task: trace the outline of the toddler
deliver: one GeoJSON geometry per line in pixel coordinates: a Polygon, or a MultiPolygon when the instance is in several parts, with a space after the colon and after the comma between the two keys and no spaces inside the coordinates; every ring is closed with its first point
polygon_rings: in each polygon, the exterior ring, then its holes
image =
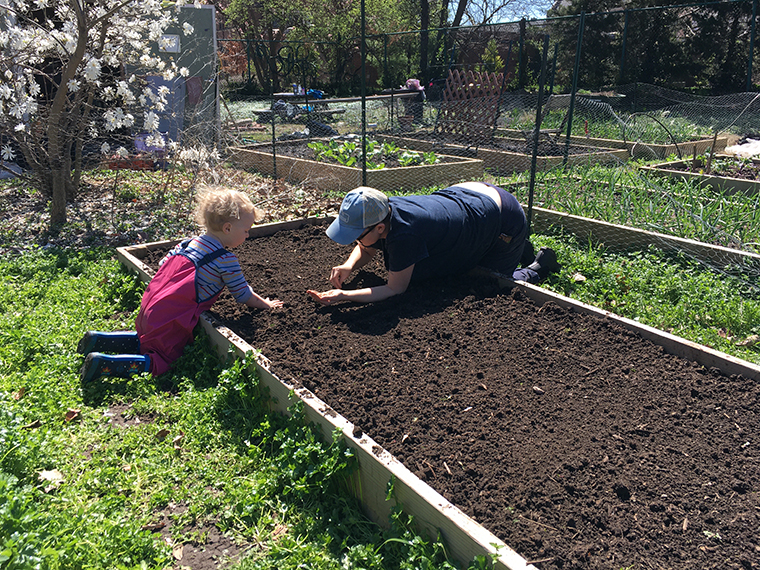
{"type": "Polygon", "coordinates": [[[210,308],[218,298],[224,287],[228,287],[235,300],[252,308],[269,309],[283,307],[283,301],[261,297],[248,285],[236,256],[227,250],[242,244],[247,238],[258,212],[245,194],[230,189],[214,188],[201,193],[196,209],[196,221],[206,229],[205,234],[181,242],[161,260],[159,269],[144,292],[139,313],[136,320],[136,331],[112,332],[87,331],[76,349],[86,357],[80,372],[82,381],[87,382],[102,376],[128,377],[134,374],[150,371],[154,375],[163,374],[180,357],[185,346],[192,341],[194,329],[202,312],[210,308]]]}

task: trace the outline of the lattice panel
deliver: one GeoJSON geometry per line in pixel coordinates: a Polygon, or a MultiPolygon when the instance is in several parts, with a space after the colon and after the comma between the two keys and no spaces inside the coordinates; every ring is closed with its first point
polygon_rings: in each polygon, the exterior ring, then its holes
{"type": "Polygon", "coordinates": [[[469,71],[450,70],[443,93],[443,97],[434,132],[458,142],[465,142],[470,145],[483,143],[490,141],[493,135],[500,97],[503,90],[503,73],[485,73],[469,71]]]}

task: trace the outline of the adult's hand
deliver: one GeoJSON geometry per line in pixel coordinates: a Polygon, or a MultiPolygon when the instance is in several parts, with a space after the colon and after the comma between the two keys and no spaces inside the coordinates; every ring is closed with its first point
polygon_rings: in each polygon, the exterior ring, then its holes
{"type": "Polygon", "coordinates": [[[319,292],[314,290],[307,290],[307,292],[311,298],[322,305],[327,306],[342,299],[343,297],[343,291],[337,289],[334,289],[323,292],[319,292]]]}
{"type": "Polygon", "coordinates": [[[338,289],[342,288],[343,284],[348,277],[351,273],[352,269],[350,266],[343,264],[345,265],[336,266],[332,268],[330,278],[330,282],[332,286],[338,289]]]}

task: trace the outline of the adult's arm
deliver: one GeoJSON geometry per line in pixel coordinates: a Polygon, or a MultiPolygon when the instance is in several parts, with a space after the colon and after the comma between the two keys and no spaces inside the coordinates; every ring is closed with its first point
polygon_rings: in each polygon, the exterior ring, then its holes
{"type": "Polygon", "coordinates": [[[337,302],[344,301],[351,301],[367,303],[381,301],[391,297],[405,292],[408,287],[414,268],[414,264],[401,271],[395,272],[389,272],[387,283],[381,286],[352,290],[333,289],[324,292],[320,292],[309,290],[308,293],[314,300],[324,305],[330,305],[337,302]]]}

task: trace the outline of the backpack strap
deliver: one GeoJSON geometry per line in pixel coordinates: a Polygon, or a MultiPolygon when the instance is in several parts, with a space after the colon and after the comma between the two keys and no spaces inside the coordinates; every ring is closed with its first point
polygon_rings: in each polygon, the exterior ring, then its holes
{"type": "Polygon", "coordinates": [[[180,249],[175,255],[181,255],[193,263],[196,269],[195,286],[196,302],[200,297],[200,292],[197,279],[197,270],[229,252],[226,248],[221,248],[207,254],[197,261],[191,258],[186,250],[192,240],[192,238],[183,241],[180,245],[180,249]]]}

